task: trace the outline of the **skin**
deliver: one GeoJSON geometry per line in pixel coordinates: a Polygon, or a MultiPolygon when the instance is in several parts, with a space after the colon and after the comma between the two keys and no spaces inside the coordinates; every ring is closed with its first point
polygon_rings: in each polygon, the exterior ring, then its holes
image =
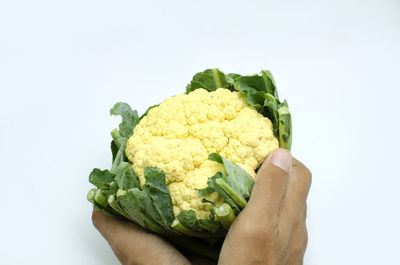
{"type": "MultiPolygon", "coordinates": [[[[228,232],[220,253],[218,264],[241,265],[259,264],[278,265],[303,265],[303,259],[307,244],[306,213],[306,200],[311,182],[311,173],[304,165],[291,156],[289,152],[283,149],[278,149],[268,156],[258,172],[249,202],[235,220],[228,232]]],[[[140,227],[132,223],[117,220],[93,209],[92,220],[94,225],[108,242],[119,260],[123,265],[158,264],[217,264],[216,261],[205,259],[190,253],[182,253],[162,238],[156,235],[147,232],[140,227]]]]}

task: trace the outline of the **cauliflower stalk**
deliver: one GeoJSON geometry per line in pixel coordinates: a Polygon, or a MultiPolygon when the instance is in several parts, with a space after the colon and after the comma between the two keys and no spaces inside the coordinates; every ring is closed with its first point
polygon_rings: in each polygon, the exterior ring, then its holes
{"type": "Polygon", "coordinates": [[[217,69],[209,69],[195,75],[186,89],[186,93],[177,95],[167,99],[162,103],[152,107],[141,117],[125,103],[117,103],[110,111],[112,115],[119,115],[123,118],[119,128],[112,131],[112,144],[113,162],[110,170],[93,169],[88,180],[97,187],[89,191],[88,198],[96,208],[113,216],[130,220],[155,233],[163,235],[180,247],[187,248],[209,257],[218,256],[218,247],[235,217],[245,206],[250,196],[257,169],[271,151],[279,147],[290,149],[291,143],[291,118],[286,101],[280,103],[272,74],[268,71],[262,71],[260,75],[243,76],[236,74],[225,74],[217,69]]]}

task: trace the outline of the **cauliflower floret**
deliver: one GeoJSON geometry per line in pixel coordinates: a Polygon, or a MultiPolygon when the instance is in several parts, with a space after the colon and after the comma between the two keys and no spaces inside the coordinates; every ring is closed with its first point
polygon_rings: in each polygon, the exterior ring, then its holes
{"type": "MultiPolygon", "coordinates": [[[[240,93],[221,88],[213,92],[209,92],[203,89],[197,89],[188,94],[180,94],[165,100],[162,104],[150,110],[135,128],[133,134],[128,140],[126,150],[126,156],[132,163],[132,167],[139,178],[142,186],[145,182],[143,169],[147,166],[153,166],[165,171],[166,181],[171,195],[175,216],[183,209],[195,211],[198,218],[204,218],[209,216],[210,204],[201,202],[197,194],[197,189],[207,188],[207,179],[217,172],[224,172],[224,168],[221,164],[208,160],[208,155],[215,152],[241,166],[255,178],[255,171],[271,151],[279,147],[278,141],[274,135],[271,121],[259,113],[243,99],[240,93]]],[[[209,195],[218,201],[222,201],[216,192],[209,195]]]]}

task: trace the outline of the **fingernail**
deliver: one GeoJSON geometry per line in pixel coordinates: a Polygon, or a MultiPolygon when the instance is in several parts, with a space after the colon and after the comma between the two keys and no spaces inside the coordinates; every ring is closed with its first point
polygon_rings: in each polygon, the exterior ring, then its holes
{"type": "Polygon", "coordinates": [[[292,157],[289,151],[282,149],[277,149],[272,155],[272,156],[271,160],[272,164],[278,167],[287,172],[289,172],[289,171],[292,166],[292,157]]]}

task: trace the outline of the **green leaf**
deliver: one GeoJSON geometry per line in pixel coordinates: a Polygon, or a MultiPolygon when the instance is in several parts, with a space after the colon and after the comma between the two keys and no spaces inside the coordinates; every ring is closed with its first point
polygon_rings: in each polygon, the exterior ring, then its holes
{"type": "Polygon", "coordinates": [[[109,184],[114,180],[115,176],[114,174],[107,170],[103,170],[103,171],[97,168],[96,168],[90,173],[89,178],[89,182],[96,186],[97,188],[102,189],[107,189],[109,188],[109,184]]]}
{"type": "Polygon", "coordinates": [[[127,161],[125,153],[126,146],[126,142],[123,142],[120,147],[118,151],[112,164],[112,166],[110,170],[112,173],[116,174],[121,163],[125,161],[127,161]]]}
{"type": "Polygon", "coordinates": [[[181,212],[177,215],[177,219],[186,227],[194,231],[198,231],[200,230],[200,226],[197,219],[194,211],[192,210],[181,210],[181,212]]]}
{"type": "Polygon", "coordinates": [[[146,215],[142,213],[142,217],[144,220],[147,228],[157,234],[164,235],[164,236],[172,234],[172,233],[168,231],[161,226],[146,215]]]}
{"type": "Polygon", "coordinates": [[[215,162],[223,164],[223,162],[222,158],[219,154],[215,153],[211,153],[210,155],[209,153],[208,159],[215,162]]]}
{"type": "Polygon", "coordinates": [[[215,181],[216,185],[217,185],[231,198],[240,208],[244,208],[244,207],[247,203],[246,199],[233,189],[224,179],[225,178],[217,178],[215,181]]]}
{"type": "Polygon", "coordinates": [[[236,213],[238,213],[240,212],[240,208],[238,206],[234,201],[221,187],[216,184],[216,179],[221,178],[224,176],[221,172],[217,172],[214,176],[208,179],[207,182],[208,186],[218,193],[225,201],[225,202],[229,204],[236,213]]]}
{"type": "Polygon", "coordinates": [[[112,181],[109,185],[109,190],[107,190],[107,195],[115,194],[117,191],[119,187],[118,188],[118,184],[114,181],[112,181]]]}
{"type": "Polygon", "coordinates": [[[126,162],[121,162],[119,166],[116,171],[116,175],[115,180],[120,188],[126,190],[128,190],[135,187],[139,187],[140,183],[138,178],[134,172],[130,164],[126,162]]]}
{"type": "Polygon", "coordinates": [[[261,76],[254,74],[256,75],[252,75],[242,76],[236,79],[235,85],[235,89],[242,92],[247,91],[254,89],[258,91],[268,92],[264,82],[264,80],[261,76]]]}
{"type": "Polygon", "coordinates": [[[235,79],[235,89],[238,91],[249,91],[253,89],[264,92],[265,93],[269,93],[274,96],[277,101],[279,101],[275,81],[272,74],[269,70],[262,70],[261,72],[261,76],[256,74],[252,75],[242,76],[235,76],[234,81],[235,79]]]}
{"type": "Polygon", "coordinates": [[[234,73],[228,73],[227,76],[228,76],[234,81],[235,81],[241,77],[242,77],[242,75],[234,73]]]}
{"type": "Polygon", "coordinates": [[[235,191],[246,199],[250,198],[251,191],[254,184],[254,180],[249,173],[242,168],[238,165],[225,158],[222,158],[225,169],[229,177],[225,178],[227,182],[235,191]]]}
{"type": "Polygon", "coordinates": [[[241,196],[247,199],[249,199],[252,188],[254,184],[254,179],[245,170],[235,163],[234,163],[229,160],[224,158],[218,154],[214,153],[209,155],[209,159],[216,162],[223,163],[225,170],[228,175],[227,177],[222,174],[218,175],[217,173],[213,178],[222,177],[232,188],[235,191],[241,196]]]}
{"type": "Polygon", "coordinates": [[[206,187],[206,188],[198,190],[198,196],[201,197],[205,196],[212,193],[213,192],[215,191],[209,187],[206,187]]]}
{"type": "Polygon", "coordinates": [[[144,214],[153,220],[160,225],[167,229],[170,227],[165,223],[163,221],[160,215],[155,207],[149,194],[137,188],[133,188],[129,191],[135,194],[139,201],[141,210],[144,214]]]}
{"type": "Polygon", "coordinates": [[[266,70],[261,71],[262,76],[256,75],[243,76],[236,79],[236,81],[234,85],[236,90],[243,92],[248,103],[253,106],[262,114],[270,119],[273,124],[274,131],[274,135],[278,135],[278,119],[277,106],[279,103],[279,101],[274,79],[270,71],[266,70]]]}
{"type": "Polygon", "coordinates": [[[290,149],[291,143],[291,126],[290,113],[288,109],[284,109],[285,115],[280,115],[278,112],[278,107],[282,105],[280,102],[274,78],[272,74],[269,70],[262,70],[261,75],[253,75],[241,76],[237,74],[228,74],[234,82],[234,86],[235,90],[242,92],[245,98],[249,104],[255,107],[257,111],[270,119],[273,125],[273,129],[274,135],[278,137],[280,146],[287,149],[290,149]],[[284,132],[280,132],[280,130],[284,130],[284,132]]]}
{"type": "Polygon", "coordinates": [[[261,113],[266,117],[268,117],[271,121],[273,125],[273,127],[274,135],[278,135],[278,128],[279,130],[278,121],[278,112],[277,107],[278,109],[278,103],[274,96],[273,97],[270,93],[266,93],[268,94],[265,94],[265,100],[263,106],[264,104],[264,111],[261,113]]]}
{"type": "Polygon", "coordinates": [[[265,92],[254,90],[256,89],[248,88],[250,89],[246,91],[245,96],[248,103],[249,104],[254,106],[257,110],[258,111],[262,113],[263,111],[264,104],[266,95],[265,96],[265,92]]]}
{"type": "Polygon", "coordinates": [[[120,132],[118,130],[114,129],[111,133],[112,138],[114,143],[118,149],[118,150],[115,155],[113,152],[113,161],[112,166],[110,171],[115,174],[120,170],[118,169],[123,162],[128,160],[127,159],[125,153],[125,151],[127,143],[127,138],[121,136],[120,132]]]}
{"type": "Polygon", "coordinates": [[[171,228],[179,234],[187,235],[193,237],[197,237],[202,238],[211,236],[205,233],[196,231],[190,229],[184,225],[176,218],[171,224],[171,228]]]}
{"type": "Polygon", "coordinates": [[[107,196],[112,195],[110,194],[115,194],[118,189],[118,186],[113,180],[109,185],[101,189],[102,193],[107,196]]]}
{"type": "Polygon", "coordinates": [[[93,204],[94,208],[101,212],[106,214],[117,219],[121,219],[121,216],[111,208],[105,208],[98,204],[99,203],[94,202],[93,204]]]}
{"type": "Polygon", "coordinates": [[[127,138],[123,137],[120,132],[116,129],[115,128],[112,132],[111,130],[111,135],[113,139],[114,143],[117,146],[118,150],[121,146],[123,144],[127,142],[127,138]]]}
{"type": "Polygon", "coordinates": [[[161,226],[151,219],[151,218],[141,211],[141,204],[140,200],[136,195],[133,190],[126,191],[120,190],[117,193],[117,197],[118,201],[124,210],[125,214],[126,212],[130,218],[134,220],[143,227],[148,229],[158,234],[164,235],[168,234],[166,230],[161,226]]]}
{"type": "Polygon", "coordinates": [[[213,234],[217,233],[221,226],[219,222],[217,221],[212,220],[205,218],[199,218],[198,221],[199,227],[203,230],[207,231],[213,234]]]}
{"type": "Polygon", "coordinates": [[[113,115],[117,116],[121,116],[122,120],[122,121],[119,126],[119,130],[121,135],[126,138],[128,138],[132,135],[134,127],[136,126],[139,121],[139,119],[138,114],[136,110],[132,110],[130,106],[126,103],[122,102],[117,102],[110,111],[110,114],[113,115]]]}
{"type": "MultiPolygon", "coordinates": [[[[216,206],[213,201],[210,209],[210,214],[209,216],[211,220],[214,220],[215,218],[215,208],[216,206]]],[[[202,200],[203,204],[204,203],[206,202],[202,200]]]]}
{"type": "Polygon", "coordinates": [[[204,231],[196,231],[189,228],[184,225],[176,218],[173,222],[172,221],[171,228],[175,231],[176,231],[180,234],[187,235],[193,237],[201,238],[203,239],[220,238],[226,234],[227,233],[217,234],[211,234],[204,231]]]}
{"type": "Polygon", "coordinates": [[[130,218],[130,216],[126,213],[125,212],[119,204],[116,199],[114,194],[113,194],[108,197],[107,201],[110,207],[114,209],[119,215],[123,216],[127,219],[132,220],[130,221],[136,222],[135,220],[130,218]]]}
{"type": "Polygon", "coordinates": [[[153,167],[146,167],[144,171],[144,175],[146,182],[143,186],[143,190],[149,194],[153,201],[154,205],[161,217],[164,223],[171,225],[174,219],[174,215],[173,210],[171,196],[165,181],[165,175],[160,169],[153,167]]]}
{"type": "Polygon", "coordinates": [[[111,147],[112,157],[112,161],[113,163],[115,159],[119,149],[118,149],[117,145],[116,145],[114,140],[112,141],[111,142],[111,147]]]}
{"type": "Polygon", "coordinates": [[[272,74],[269,70],[262,70],[261,73],[264,80],[264,83],[268,93],[272,94],[276,99],[279,103],[279,98],[274,78],[272,74]]]}
{"type": "MultiPolygon", "coordinates": [[[[211,198],[202,198],[201,202],[204,203],[216,204],[215,203],[215,199],[211,198]]],[[[214,190],[208,187],[213,193],[214,191],[214,190]]]]}
{"type": "Polygon", "coordinates": [[[145,223],[142,217],[142,215],[140,209],[140,203],[137,197],[136,197],[134,193],[121,190],[118,190],[117,195],[117,201],[123,210],[130,218],[143,227],[146,227],[145,223]]]}
{"type": "Polygon", "coordinates": [[[206,89],[208,91],[214,91],[218,88],[225,88],[232,89],[233,81],[232,77],[227,76],[216,68],[212,69],[208,69],[202,72],[200,72],[194,75],[191,82],[187,85],[186,89],[186,93],[188,93],[197,89],[200,88],[206,89]]]}
{"type": "Polygon", "coordinates": [[[279,121],[279,144],[281,148],[284,148],[290,151],[291,147],[292,139],[292,126],[291,115],[288,108],[287,102],[286,100],[278,107],[279,121]]]}
{"type": "Polygon", "coordinates": [[[248,103],[249,104],[255,107],[257,111],[261,113],[264,116],[270,119],[273,125],[274,135],[277,135],[278,127],[278,118],[277,105],[278,103],[274,96],[269,93],[266,93],[262,91],[258,91],[252,88],[249,88],[248,90],[244,92],[244,94],[248,103]]]}

